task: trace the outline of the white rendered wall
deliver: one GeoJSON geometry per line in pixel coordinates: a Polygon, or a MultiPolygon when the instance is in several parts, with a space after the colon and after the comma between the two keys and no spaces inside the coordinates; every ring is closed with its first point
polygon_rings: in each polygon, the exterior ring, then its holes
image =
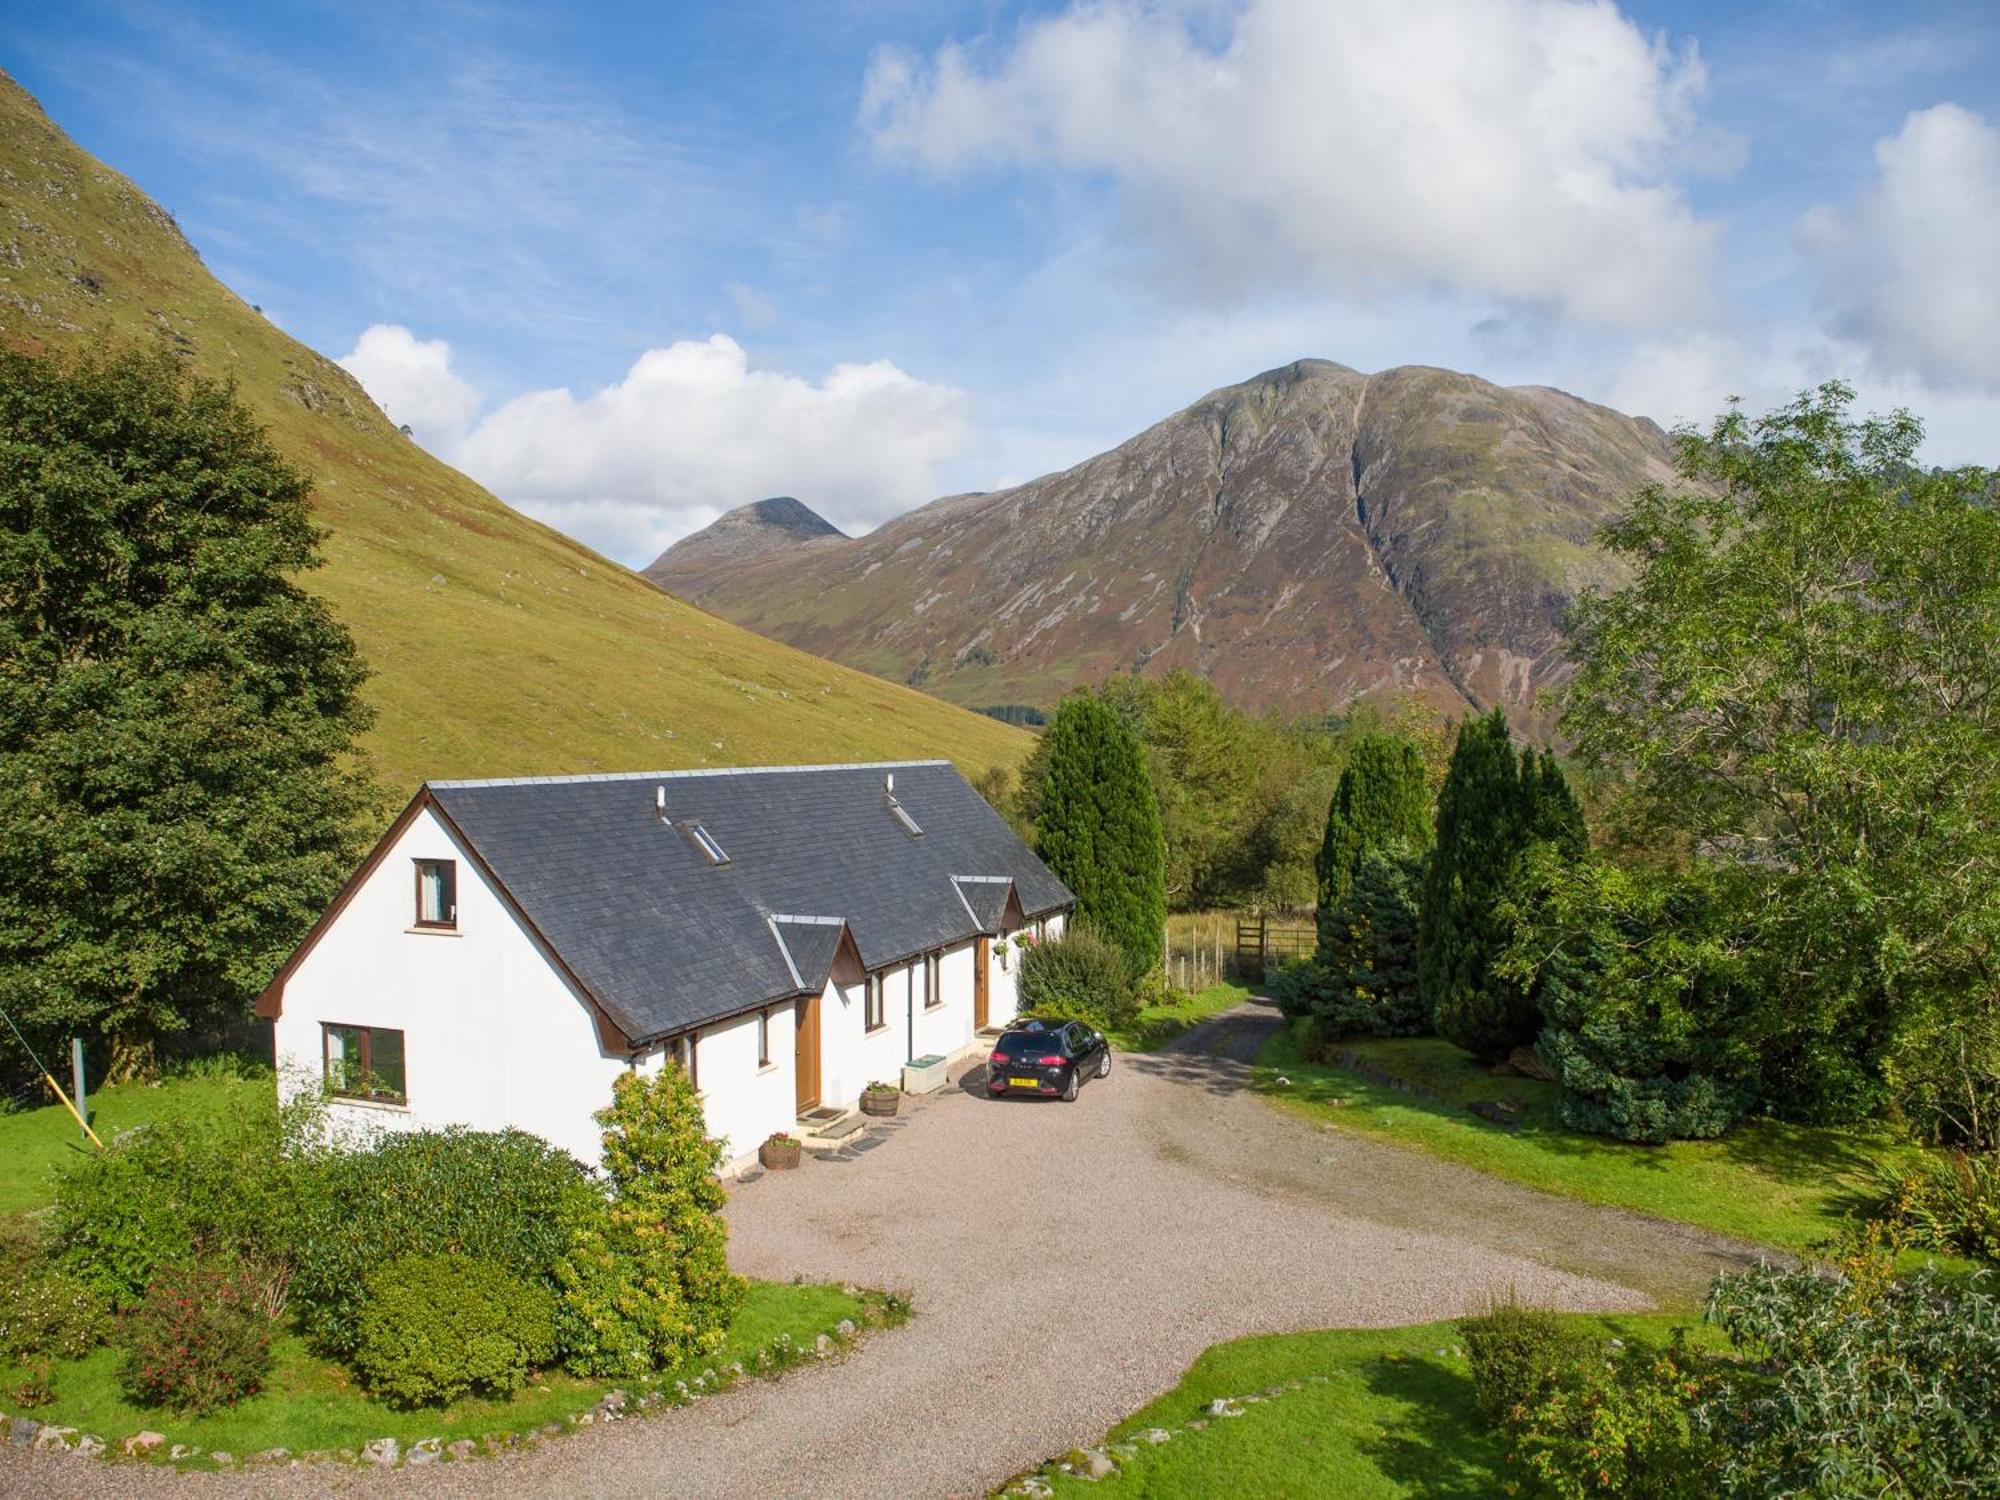
{"type": "Polygon", "coordinates": [[[876,1080],[900,1082],[905,1042],[901,990],[896,987],[893,970],[885,978],[884,1025],[874,1032],[865,1032],[865,984],[842,985],[830,980],[819,1007],[821,1029],[821,1104],[832,1107],[853,1106],[866,1084],[876,1080]]]}
{"type": "Polygon", "coordinates": [[[926,1011],[919,997],[915,1016],[913,1056],[938,1055],[949,1057],[972,1044],[973,1038],[973,944],[966,943],[945,950],[938,960],[940,1005],[926,1011]]]}
{"type": "Polygon", "coordinates": [[[756,1012],[700,1029],[697,1035],[697,1081],[709,1132],[723,1141],[725,1163],[738,1163],[751,1156],[771,1133],[792,1131],[796,1119],[795,1007],[790,1001],[770,1007],[769,1065],[759,1065],[756,1012]]]}
{"type": "Polygon", "coordinates": [[[591,1115],[610,1101],[612,1084],[627,1058],[601,1051],[593,1010],[569,986],[428,809],[415,817],[286,982],[274,1033],[282,1093],[323,1082],[322,1022],[394,1028],[404,1031],[408,1103],[402,1107],[335,1099],[330,1106],[337,1127],[345,1131],[439,1127],[458,1123],[480,1129],[522,1128],[593,1164],[599,1157],[599,1130],[591,1115]],[[456,860],[457,927],[450,930],[415,930],[414,859],[456,860]]]}

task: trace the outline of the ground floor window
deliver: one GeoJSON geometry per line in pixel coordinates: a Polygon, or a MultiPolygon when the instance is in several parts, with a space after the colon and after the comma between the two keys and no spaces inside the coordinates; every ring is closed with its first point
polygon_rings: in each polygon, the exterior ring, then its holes
{"type": "Polygon", "coordinates": [[[926,955],[923,961],[924,1004],[926,1010],[934,1009],[944,1004],[940,980],[941,954],[934,952],[926,955]]]}
{"type": "Polygon", "coordinates": [[[757,1019],[758,1064],[760,1068],[769,1066],[771,1062],[771,1013],[767,1010],[759,1013],[757,1019]]]}
{"type": "Polygon", "coordinates": [[[871,1032],[884,1027],[883,975],[877,973],[868,975],[865,988],[864,1017],[864,1029],[871,1032]]]}
{"type": "Polygon", "coordinates": [[[403,1104],[407,1099],[404,1034],[401,1030],[345,1024],[323,1023],[325,1083],[330,1092],[339,1096],[403,1104]]]}

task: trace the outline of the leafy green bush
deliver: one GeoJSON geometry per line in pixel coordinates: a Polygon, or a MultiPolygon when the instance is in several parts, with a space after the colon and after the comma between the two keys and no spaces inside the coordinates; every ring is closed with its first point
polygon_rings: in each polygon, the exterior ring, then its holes
{"type": "Polygon", "coordinates": [[[1513,1459],[1538,1483],[1539,1492],[1569,1500],[1611,1495],[1626,1500],[1688,1500],[1712,1494],[1717,1456],[1712,1442],[1689,1422],[1687,1406],[1714,1383],[1709,1362],[1688,1351],[1683,1330],[1677,1330],[1668,1349],[1637,1345],[1605,1349],[1593,1347],[1547,1386],[1536,1403],[1521,1413],[1513,1444],[1513,1459]]]}
{"type": "Polygon", "coordinates": [[[1995,1433],[2000,1431],[2000,1303],[1983,1275],[1960,1281],[1926,1268],[1899,1280],[1887,1252],[1856,1256],[1841,1270],[1757,1268],[1717,1279],[1707,1310],[1744,1357],[1692,1406],[1694,1425],[1715,1443],[1720,1491],[1727,1495],[1993,1495],[2000,1492],[1994,1460],[1995,1433]]]}
{"type": "Polygon", "coordinates": [[[1628,870],[1608,863],[1574,859],[1554,845],[1540,845],[1525,858],[1513,893],[1502,909],[1514,935],[1498,969],[1530,990],[1545,1020],[1537,1047],[1563,1087],[1559,1115],[1573,1129],[1648,1144],[1721,1135],[1756,1101],[1759,1071],[1750,1020],[1755,993],[1724,895],[1713,876],[1628,870]]]}
{"type": "Polygon", "coordinates": [[[1029,946],[1020,967],[1020,992],[1023,1010],[1041,1015],[1086,1019],[1101,1027],[1114,1028],[1128,1024],[1137,1015],[1138,1005],[1131,984],[1125,951],[1086,924],[1073,922],[1060,937],[1029,946]]]}
{"type": "Polygon", "coordinates": [[[197,1414],[228,1406],[256,1393],[270,1368],[273,1324],[238,1280],[213,1267],[167,1268],[120,1325],[118,1342],[125,1354],[118,1378],[127,1396],[137,1404],[167,1407],[182,1413],[197,1414]]]}
{"type": "Polygon", "coordinates": [[[515,1130],[490,1133],[454,1128],[386,1136],[369,1150],[332,1155],[319,1166],[316,1190],[305,1198],[297,1236],[297,1269],[293,1287],[303,1329],[324,1351],[345,1357],[356,1350],[365,1283],[386,1263],[410,1255],[480,1255],[530,1284],[548,1282],[568,1246],[571,1225],[603,1200],[581,1165],[537,1137],[515,1130]]]}
{"type": "Polygon", "coordinates": [[[524,1281],[491,1260],[477,1256],[421,1255],[394,1259],[370,1275],[358,1320],[354,1367],[371,1393],[399,1407],[445,1404],[471,1393],[506,1398],[522,1388],[531,1369],[548,1361],[555,1351],[555,1300],[546,1287],[524,1281]]]}
{"type": "Polygon", "coordinates": [[[708,1354],[720,1343],[745,1294],[745,1283],[726,1266],[727,1228],[719,1213],[727,1197],[715,1175],[722,1144],[708,1135],[700,1099],[681,1068],[669,1063],[657,1075],[621,1074],[614,1083],[612,1103],[595,1117],[603,1127],[603,1164],[610,1191],[608,1210],[594,1213],[581,1199],[571,1203],[557,1226],[567,1245],[552,1274],[559,1290],[558,1335],[567,1366],[575,1373],[627,1377],[708,1354]]]}
{"type": "Polygon", "coordinates": [[[256,1258],[288,1266],[312,1188],[313,1154],[305,1149],[316,1122],[316,1104],[307,1100],[281,1111],[271,1088],[246,1087],[229,1095],[229,1108],[164,1119],[116,1137],[104,1150],[76,1158],[58,1178],[54,1225],[55,1248],[62,1264],[117,1309],[137,1305],[163,1270],[209,1260],[256,1258]]]}
{"type": "Polygon", "coordinates": [[[1519,1428],[1552,1388],[1591,1353],[1591,1343],[1558,1313],[1509,1301],[1495,1303],[1486,1314],[1462,1320],[1457,1326],[1466,1346],[1477,1407],[1489,1424],[1504,1429],[1519,1428]]]}
{"type": "Polygon", "coordinates": [[[1960,1254],[2000,1264],[2000,1156],[1952,1151],[1929,1153],[1919,1161],[1886,1174],[1882,1183],[1880,1215],[1906,1232],[1914,1245],[1941,1253],[1960,1254]]]}

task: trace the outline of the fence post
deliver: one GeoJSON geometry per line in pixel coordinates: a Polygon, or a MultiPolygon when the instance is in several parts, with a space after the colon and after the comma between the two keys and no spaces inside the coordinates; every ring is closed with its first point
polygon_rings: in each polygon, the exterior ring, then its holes
{"type": "Polygon", "coordinates": [[[80,1036],[72,1037],[71,1054],[73,1081],[73,1095],[81,1131],[89,1139],[90,1132],[85,1122],[88,1118],[88,1107],[86,1093],[84,1046],[80,1036]]]}

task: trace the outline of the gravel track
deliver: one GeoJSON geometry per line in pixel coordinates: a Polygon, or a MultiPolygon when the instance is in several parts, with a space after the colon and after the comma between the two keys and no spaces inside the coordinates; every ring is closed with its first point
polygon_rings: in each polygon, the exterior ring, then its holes
{"type": "Polygon", "coordinates": [[[1336,1326],[1389,1326],[1463,1314],[1497,1293],[1574,1309],[1631,1310],[1694,1297],[1715,1269],[1754,1258],[1755,1251],[1697,1231],[1539,1194],[1436,1159],[1319,1127],[1245,1092],[1249,1061],[1277,1019],[1255,1002],[1208,1023],[1159,1055],[1119,1057],[1109,1079],[1086,1087],[1078,1104],[982,1098],[976,1072],[871,1132],[872,1149],[735,1187],[729,1209],[734,1265],[753,1277],[854,1282],[909,1292],[917,1312],[906,1328],[874,1334],[851,1357],[489,1461],[380,1473],[335,1466],[200,1476],[11,1450],[0,1453],[0,1492],[55,1497],[377,1494],[411,1497],[914,1497],[976,1495],[1053,1454],[1085,1442],[1169,1386],[1209,1344],[1247,1334],[1336,1326]]]}

